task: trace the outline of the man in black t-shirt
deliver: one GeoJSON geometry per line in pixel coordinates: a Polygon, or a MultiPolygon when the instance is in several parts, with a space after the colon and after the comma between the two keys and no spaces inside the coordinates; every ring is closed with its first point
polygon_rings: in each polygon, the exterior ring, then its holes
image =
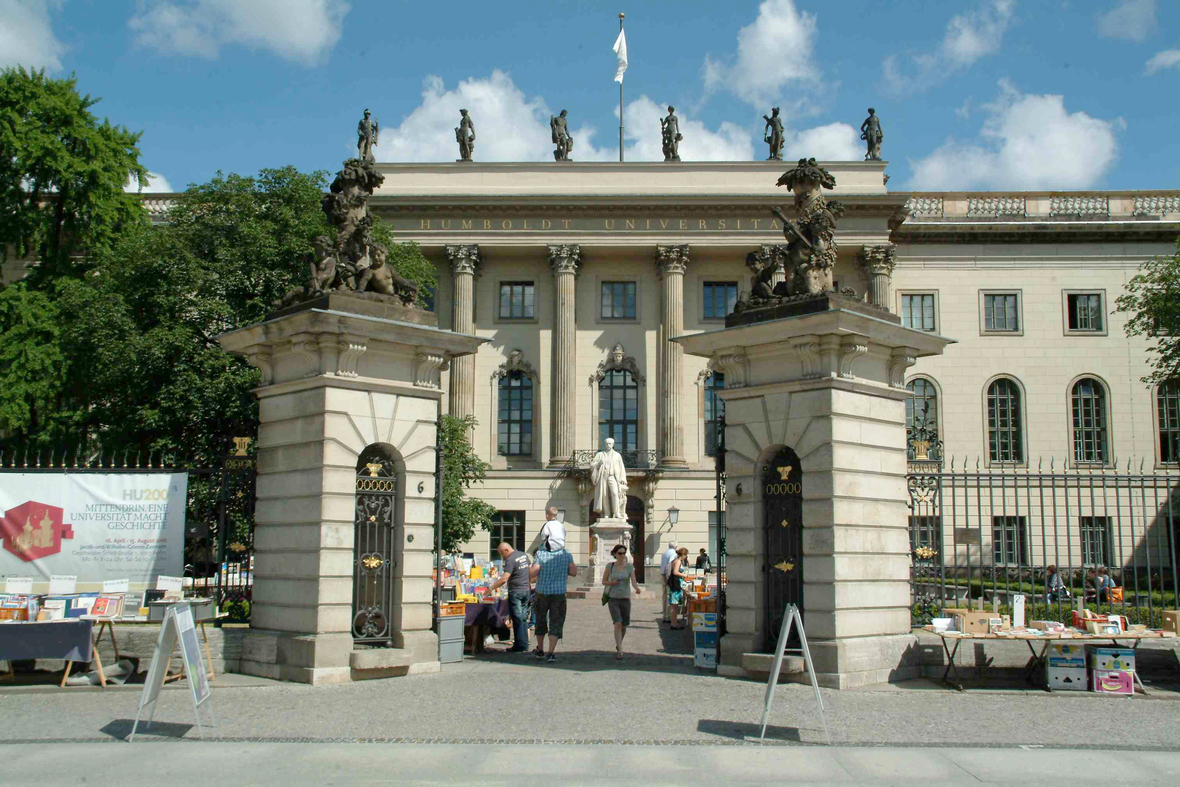
{"type": "Polygon", "coordinates": [[[503,560],[503,574],[490,587],[494,591],[507,582],[509,606],[514,632],[514,644],[509,652],[524,652],[528,650],[528,631],[526,619],[530,593],[529,571],[530,563],[528,555],[514,548],[506,542],[502,542],[497,550],[503,560]]]}

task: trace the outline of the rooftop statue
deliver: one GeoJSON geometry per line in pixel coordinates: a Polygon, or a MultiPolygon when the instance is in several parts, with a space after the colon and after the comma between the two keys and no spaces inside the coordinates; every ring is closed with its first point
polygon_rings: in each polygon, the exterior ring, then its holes
{"type": "Polygon", "coordinates": [[[358,157],[362,162],[375,163],[375,156],[372,150],[378,143],[378,137],[379,129],[377,121],[370,119],[370,112],[366,107],[363,117],[359,122],[357,131],[358,135],[358,157]]]}
{"type": "Polygon", "coordinates": [[[861,125],[861,139],[867,142],[867,150],[864,160],[881,160],[881,146],[883,138],[880,122],[876,116],[874,108],[868,108],[869,115],[861,125]]]}
{"type": "Polygon", "coordinates": [[[680,161],[678,146],[683,137],[679,132],[679,124],[678,119],[674,114],[674,106],[668,106],[668,117],[661,119],[662,147],[665,161],[680,161]]]}
{"type": "Polygon", "coordinates": [[[473,160],[472,155],[476,136],[473,122],[470,118],[466,109],[460,109],[461,117],[460,125],[455,128],[456,140],[459,146],[461,161],[469,162],[473,160]]]}
{"type": "Polygon", "coordinates": [[[763,116],[766,123],[764,131],[764,141],[768,143],[770,155],[767,160],[782,160],[784,141],[783,123],[780,117],[780,108],[773,107],[770,116],[763,116]]]}
{"type": "Polygon", "coordinates": [[[569,154],[573,146],[573,139],[568,130],[567,121],[567,110],[562,109],[558,116],[551,115],[550,121],[552,142],[557,146],[554,152],[555,161],[570,161],[569,154]]]}

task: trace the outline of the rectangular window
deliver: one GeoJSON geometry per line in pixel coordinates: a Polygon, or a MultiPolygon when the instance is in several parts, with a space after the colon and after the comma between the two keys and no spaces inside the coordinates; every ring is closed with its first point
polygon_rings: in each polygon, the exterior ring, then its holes
{"type": "Polygon", "coordinates": [[[933,294],[904,294],[901,296],[902,322],[903,326],[921,331],[935,331],[935,307],[933,294]]]}
{"type": "Polygon", "coordinates": [[[720,512],[720,520],[718,520],[719,511],[708,511],[708,538],[707,553],[714,568],[719,567],[721,554],[720,549],[718,521],[723,525],[725,522],[725,516],[724,512],[720,512]]]}
{"type": "Polygon", "coordinates": [[[984,330],[992,332],[1018,332],[1020,328],[1018,309],[1020,299],[1016,293],[993,293],[984,295],[984,330]]]}
{"type": "Polygon", "coordinates": [[[724,389],[724,374],[720,372],[715,373],[705,380],[704,395],[704,432],[705,454],[709,456],[716,456],[719,437],[718,430],[718,425],[725,412],[725,402],[717,394],[718,390],[724,389]]]}
{"type": "Polygon", "coordinates": [[[601,311],[600,315],[602,319],[635,319],[637,315],[636,304],[637,282],[601,282],[601,311]]]}
{"type": "Polygon", "coordinates": [[[1067,304],[1068,326],[1069,331],[1088,332],[1102,332],[1104,328],[1102,297],[1100,293],[1067,293],[1067,304]]]}
{"type": "Polygon", "coordinates": [[[500,286],[499,319],[534,319],[534,282],[502,282],[500,286]]]}
{"type": "Polygon", "coordinates": [[[1027,554],[1027,538],[1026,521],[1024,516],[993,516],[993,557],[995,565],[1009,565],[1024,566],[1028,565],[1027,554]]]}
{"type": "Polygon", "coordinates": [[[502,378],[499,385],[498,420],[498,454],[504,456],[532,456],[533,401],[533,387],[531,379],[520,372],[513,372],[502,378]]]}
{"type": "Polygon", "coordinates": [[[1081,516],[1080,521],[1080,527],[1082,542],[1082,557],[1084,565],[1099,565],[1106,566],[1110,565],[1111,549],[1110,532],[1110,517],[1104,516],[1081,516]]]}
{"type": "Polygon", "coordinates": [[[490,560],[500,560],[497,548],[501,542],[507,542],[517,550],[523,551],[525,547],[525,511],[498,511],[492,518],[492,522],[490,530],[490,560]]]}
{"type": "Polygon", "coordinates": [[[1180,381],[1173,380],[1162,383],[1157,390],[1158,432],[1161,462],[1167,464],[1180,463],[1180,381]]]}
{"type": "Polygon", "coordinates": [[[732,312],[737,298],[737,284],[733,282],[704,282],[703,287],[703,310],[702,315],[703,319],[723,319],[732,312]]]}
{"type": "Polygon", "coordinates": [[[942,542],[941,517],[930,515],[915,515],[909,517],[909,532],[911,548],[911,552],[921,547],[929,548],[934,550],[934,556],[922,560],[934,561],[942,552],[942,542]]]}

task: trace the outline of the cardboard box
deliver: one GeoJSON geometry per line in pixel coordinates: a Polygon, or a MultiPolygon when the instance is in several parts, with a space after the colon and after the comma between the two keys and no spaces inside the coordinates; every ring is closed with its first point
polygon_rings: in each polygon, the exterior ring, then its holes
{"type": "Polygon", "coordinates": [[[694,631],[717,631],[718,625],[718,616],[716,612],[694,612],[692,615],[692,627],[694,631]]]}
{"type": "Polygon", "coordinates": [[[1010,627],[1010,618],[1006,616],[1000,616],[990,612],[969,612],[956,614],[956,626],[958,631],[966,633],[981,634],[986,634],[996,629],[1010,627]]]}
{"type": "Polygon", "coordinates": [[[1112,647],[1086,646],[1087,654],[1090,668],[1094,670],[1103,670],[1107,671],[1116,670],[1135,672],[1135,654],[1133,649],[1112,647]]]}
{"type": "Polygon", "coordinates": [[[1092,670],[1091,675],[1091,691],[1098,693],[1128,696],[1134,694],[1134,684],[1133,673],[1123,670],[1092,670]]]}
{"type": "Polygon", "coordinates": [[[698,648],[694,650],[694,666],[706,669],[716,669],[717,665],[715,648],[698,648]]]}
{"type": "Polygon", "coordinates": [[[1046,669],[1046,685],[1050,690],[1073,691],[1086,691],[1088,687],[1088,673],[1084,666],[1080,667],[1055,667],[1051,666],[1046,669]]]}
{"type": "Polygon", "coordinates": [[[1174,634],[1180,634],[1180,610],[1165,610],[1162,612],[1163,620],[1162,630],[1173,633],[1174,634]]]}
{"type": "Polygon", "coordinates": [[[699,650],[705,648],[715,649],[718,641],[718,634],[714,631],[708,632],[700,631],[694,634],[695,648],[699,650]]]}

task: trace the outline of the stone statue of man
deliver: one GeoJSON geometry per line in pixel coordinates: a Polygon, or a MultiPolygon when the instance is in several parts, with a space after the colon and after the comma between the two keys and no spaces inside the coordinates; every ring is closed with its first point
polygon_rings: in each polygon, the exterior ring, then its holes
{"type": "Polygon", "coordinates": [[[665,161],[681,161],[678,152],[678,145],[683,136],[679,132],[678,119],[674,114],[674,106],[668,106],[668,117],[661,119],[663,151],[665,161]]]}
{"type": "Polygon", "coordinates": [[[366,107],[363,118],[358,122],[358,156],[362,162],[375,163],[375,157],[371,149],[378,144],[378,134],[379,130],[378,123],[370,118],[370,112],[366,107]]]}
{"type": "Polygon", "coordinates": [[[867,150],[864,160],[881,160],[881,147],[883,136],[879,119],[875,115],[874,108],[868,108],[869,115],[861,125],[861,139],[867,141],[867,150]]]}
{"type": "Polygon", "coordinates": [[[593,510],[606,518],[619,519],[626,519],[626,509],[627,477],[621,454],[615,451],[613,438],[606,438],[605,449],[595,454],[590,469],[594,492],[592,504],[593,510]]]}
{"type": "Polygon", "coordinates": [[[764,141],[768,143],[770,155],[767,160],[782,160],[784,141],[783,123],[780,117],[780,108],[774,106],[770,116],[763,116],[766,123],[764,131],[764,141]]]}
{"type": "Polygon", "coordinates": [[[460,126],[455,129],[456,139],[459,145],[461,161],[472,161],[472,155],[476,136],[473,122],[469,116],[467,109],[460,109],[461,117],[460,126]]]}
{"type": "Polygon", "coordinates": [[[556,146],[554,153],[555,161],[569,161],[569,154],[572,149],[573,141],[569,133],[567,123],[567,110],[562,109],[558,116],[551,116],[551,131],[552,141],[556,146]]]}

